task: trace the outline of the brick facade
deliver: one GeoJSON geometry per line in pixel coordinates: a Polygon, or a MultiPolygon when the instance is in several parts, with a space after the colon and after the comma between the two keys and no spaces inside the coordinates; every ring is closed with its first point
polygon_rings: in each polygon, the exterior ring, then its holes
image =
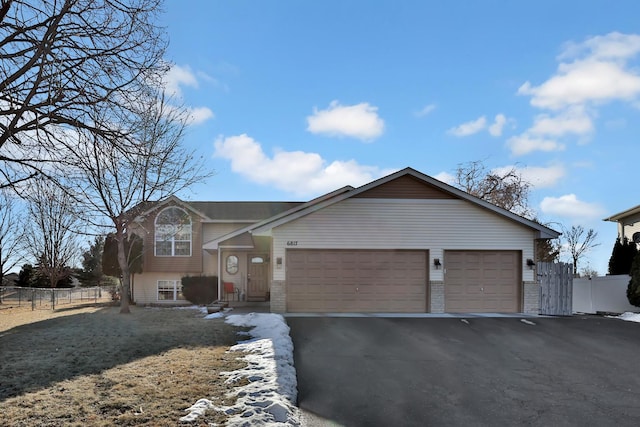
{"type": "Polygon", "coordinates": [[[535,282],[524,282],[523,289],[523,312],[527,314],[539,314],[540,306],[540,285],[535,282]]]}
{"type": "Polygon", "coordinates": [[[274,281],[271,283],[270,298],[270,311],[274,313],[286,313],[286,281],[274,281]]]}
{"type": "Polygon", "coordinates": [[[445,309],[445,298],[444,283],[440,281],[430,281],[430,313],[444,313],[445,309]]]}

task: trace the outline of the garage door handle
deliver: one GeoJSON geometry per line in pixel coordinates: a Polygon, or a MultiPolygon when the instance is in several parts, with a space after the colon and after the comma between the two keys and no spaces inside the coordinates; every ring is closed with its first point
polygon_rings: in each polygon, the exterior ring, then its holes
{"type": "Polygon", "coordinates": [[[482,286],[481,288],[481,292],[484,292],[484,288],[482,286]]]}

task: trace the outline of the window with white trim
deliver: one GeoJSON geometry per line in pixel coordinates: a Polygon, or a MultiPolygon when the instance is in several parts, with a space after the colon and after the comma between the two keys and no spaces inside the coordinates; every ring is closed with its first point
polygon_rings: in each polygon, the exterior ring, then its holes
{"type": "Polygon", "coordinates": [[[191,256],[192,250],[192,224],[191,219],[187,212],[180,208],[173,206],[162,210],[157,216],[155,222],[155,256],[191,256]]]}
{"type": "Polygon", "coordinates": [[[158,301],[172,301],[183,300],[185,299],[182,293],[182,288],[180,280],[159,280],[157,283],[157,290],[158,288],[157,297],[158,301]]]}

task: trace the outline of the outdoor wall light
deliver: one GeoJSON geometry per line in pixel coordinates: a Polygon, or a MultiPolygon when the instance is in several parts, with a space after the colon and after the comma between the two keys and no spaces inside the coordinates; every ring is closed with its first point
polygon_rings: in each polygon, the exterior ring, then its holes
{"type": "Polygon", "coordinates": [[[441,263],[439,258],[435,258],[433,262],[434,265],[437,270],[440,266],[441,268],[441,263]]]}
{"type": "Polygon", "coordinates": [[[531,259],[527,259],[526,261],[526,265],[530,268],[528,269],[533,269],[534,265],[535,267],[535,262],[531,259]]]}

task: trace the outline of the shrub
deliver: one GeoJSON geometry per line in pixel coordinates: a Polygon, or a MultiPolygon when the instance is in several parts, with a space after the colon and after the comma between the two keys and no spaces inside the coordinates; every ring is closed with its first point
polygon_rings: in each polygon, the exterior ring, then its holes
{"type": "Polygon", "coordinates": [[[628,285],[627,292],[627,297],[630,304],[635,306],[640,307],[640,254],[635,256],[632,264],[630,273],[631,279],[628,285]]]}
{"type": "Polygon", "coordinates": [[[614,275],[629,274],[630,272],[632,263],[637,253],[637,247],[635,242],[630,242],[626,237],[621,241],[620,239],[616,239],[609,262],[609,266],[608,271],[610,275],[614,275]]]}
{"type": "Polygon", "coordinates": [[[185,298],[193,304],[202,305],[207,305],[218,299],[218,280],[217,276],[189,276],[181,278],[182,288],[182,292],[185,298]]]}

